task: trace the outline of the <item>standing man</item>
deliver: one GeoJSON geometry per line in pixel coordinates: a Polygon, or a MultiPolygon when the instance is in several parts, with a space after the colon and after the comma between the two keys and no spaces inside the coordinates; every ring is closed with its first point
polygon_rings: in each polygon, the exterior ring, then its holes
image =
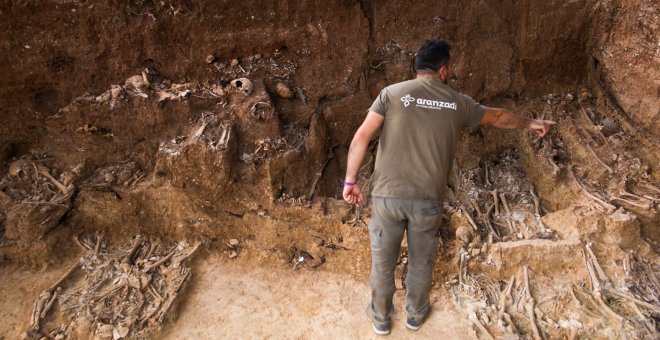
{"type": "Polygon", "coordinates": [[[451,76],[450,44],[442,40],[426,40],[416,55],[416,78],[389,86],[382,90],[370,108],[366,119],[356,132],[349,149],[343,196],[348,203],[359,205],[365,198],[356,182],[358,173],[370,140],[380,131],[380,138],[372,180],[372,218],[369,226],[372,260],[369,282],[372,289],[370,311],[374,331],[380,335],[390,334],[390,319],[394,311],[392,301],[395,290],[394,273],[405,229],[408,239],[408,271],[406,277],[406,291],[407,328],[413,330],[420,328],[430,312],[429,298],[438,232],[449,171],[455,156],[457,140],[462,129],[479,125],[491,125],[498,128],[529,128],[543,138],[554,121],[527,119],[503,109],[484,107],[466,95],[457,92],[446,84],[451,76]]]}

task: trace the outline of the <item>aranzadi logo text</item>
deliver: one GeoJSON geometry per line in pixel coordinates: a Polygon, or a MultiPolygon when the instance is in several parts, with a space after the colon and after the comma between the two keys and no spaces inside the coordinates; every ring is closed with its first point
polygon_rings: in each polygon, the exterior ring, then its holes
{"type": "Polygon", "coordinates": [[[448,102],[438,101],[421,98],[416,99],[408,94],[401,98],[401,100],[407,108],[411,102],[415,102],[415,106],[417,107],[429,109],[436,109],[440,110],[444,108],[450,109],[457,110],[457,106],[456,102],[448,102]]]}

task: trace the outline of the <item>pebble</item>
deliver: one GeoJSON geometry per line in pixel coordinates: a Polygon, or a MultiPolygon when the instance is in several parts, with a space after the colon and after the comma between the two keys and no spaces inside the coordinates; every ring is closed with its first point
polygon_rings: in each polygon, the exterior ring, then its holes
{"type": "Polygon", "coordinates": [[[237,257],[238,255],[236,251],[231,251],[229,254],[229,258],[232,259],[237,257]]]}
{"type": "Polygon", "coordinates": [[[238,59],[235,58],[231,60],[231,66],[237,66],[239,63],[238,59]]]}
{"type": "Polygon", "coordinates": [[[239,240],[234,238],[233,238],[229,240],[229,244],[232,246],[235,246],[239,244],[239,240]]]}
{"type": "Polygon", "coordinates": [[[215,56],[211,54],[209,54],[206,58],[205,60],[207,64],[210,64],[214,62],[215,60],[215,56]]]}

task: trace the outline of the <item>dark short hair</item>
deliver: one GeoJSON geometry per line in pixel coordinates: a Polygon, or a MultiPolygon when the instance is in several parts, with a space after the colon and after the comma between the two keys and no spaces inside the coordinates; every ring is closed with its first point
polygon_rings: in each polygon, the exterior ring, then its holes
{"type": "Polygon", "coordinates": [[[450,53],[451,47],[448,42],[438,39],[431,39],[425,41],[418,51],[415,58],[415,70],[419,72],[420,70],[429,69],[435,71],[439,70],[442,67],[448,65],[450,58],[450,53]]]}

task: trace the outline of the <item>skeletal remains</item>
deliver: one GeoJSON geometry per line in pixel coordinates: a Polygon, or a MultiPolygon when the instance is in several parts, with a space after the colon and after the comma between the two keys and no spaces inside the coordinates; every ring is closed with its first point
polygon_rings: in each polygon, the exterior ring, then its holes
{"type": "MultiPolygon", "coordinates": [[[[626,279],[625,287],[620,280],[615,282],[609,279],[596,257],[593,244],[584,246],[584,263],[588,288],[583,284],[573,284],[570,290],[548,297],[549,292],[533,288],[530,278],[535,263],[521,264],[520,271],[505,281],[495,282],[484,274],[470,273],[470,264],[479,261],[476,267],[489,265],[487,251],[489,244],[494,241],[505,242],[534,238],[557,238],[544,222],[542,216],[545,209],[533,186],[526,186],[523,178],[505,160],[509,157],[505,152],[497,165],[484,161],[479,168],[461,170],[456,194],[450,190],[447,211],[465,224],[456,230],[456,239],[460,246],[456,254],[458,275],[448,283],[456,304],[467,313],[467,318],[476,331],[475,337],[486,339],[516,339],[525,338],[544,339],[567,335],[573,340],[585,331],[584,327],[604,320],[614,323],[622,334],[656,334],[657,320],[660,310],[658,268],[650,266],[633,278],[633,262],[641,269],[642,263],[633,261],[631,254],[623,263],[626,279]],[[556,313],[562,309],[569,314],[562,317],[556,313]],[[550,301],[556,309],[547,310],[550,301]],[[572,301],[574,305],[569,308],[565,304],[572,301]],[[489,236],[482,245],[483,235],[489,236]],[[576,314],[588,319],[576,318],[576,314]],[[516,182],[508,180],[516,177],[516,182]]],[[[597,190],[598,185],[588,181],[584,171],[569,163],[557,165],[557,169],[566,169],[567,178],[577,185],[580,194],[589,199],[595,213],[614,215],[624,211],[620,205],[647,210],[654,210],[660,200],[659,189],[644,176],[635,177],[628,175],[620,177],[618,186],[611,186],[604,190],[597,190]]],[[[615,174],[625,170],[620,167],[610,167],[615,174]]],[[[604,176],[613,175],[604,167],[604,176]]]]}
{"type": "Polygon", "coordinates": [[[61,278],[40,294],[35,301],[26,338],[39,339],[43,337],[62,338],[73,336],[84,338],[94,336],[101,339],[119,339],[127,336],[144,337],[159,328],[177,301],[177,296],[190,277],[191,270],[182,264],[191,257],[199,247],[200,243],[181,242],[169,249],[165,243],[153,238],[144,238],[138,235],[134,238],[130,247],[126,249],[112,249],[105,244],[103,234],[98,232],[92,237],[74,237],[74,241],[80,246],[85,253],[61,278]],[[63,314],[70,323],[52,327],[52,320],[60,319],[47,317],[56,303],[59,305],[57,312],[63,314]]]}

